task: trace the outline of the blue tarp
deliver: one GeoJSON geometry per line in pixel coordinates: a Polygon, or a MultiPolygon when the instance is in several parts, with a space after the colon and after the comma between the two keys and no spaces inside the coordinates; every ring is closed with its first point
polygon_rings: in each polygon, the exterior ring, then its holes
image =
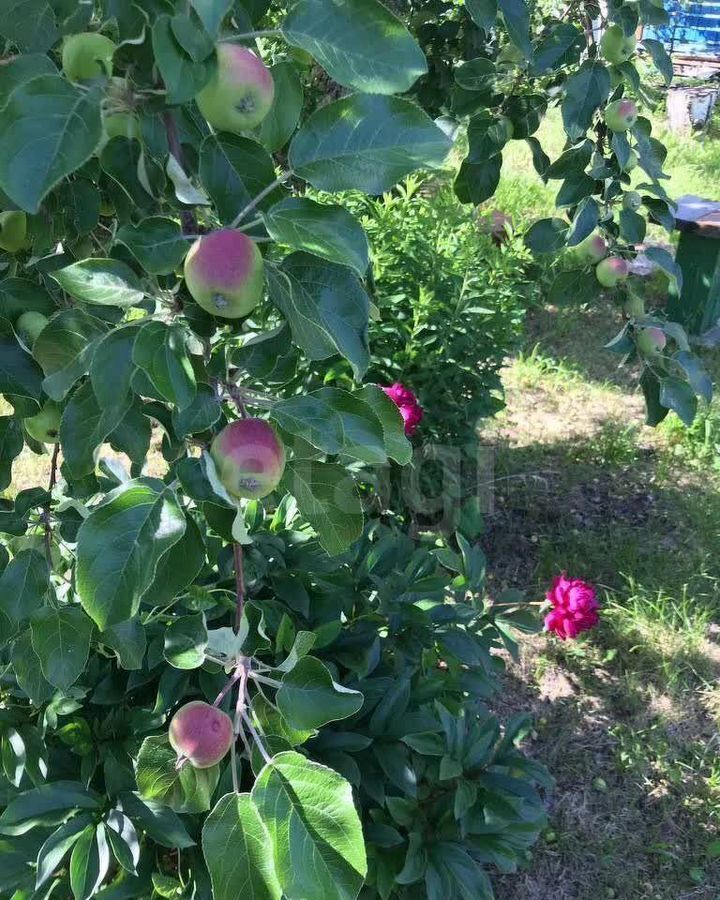
{"type": "Polygon", "coordinates": [[[676,0],[670,0],[664,4],[670,18],[670,24],[663,26],[650,26],[645,28],[644,36],[661,40],[668,50],[681,53],[694,54],[720,55],[720,2],[699,2],[682,4],[676,0]]]}

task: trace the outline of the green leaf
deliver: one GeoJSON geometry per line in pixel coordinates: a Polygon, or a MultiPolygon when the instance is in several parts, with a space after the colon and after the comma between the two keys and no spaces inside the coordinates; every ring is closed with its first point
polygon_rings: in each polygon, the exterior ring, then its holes
{"type": "Polygon", "coordinates": [[[656,246],[650,246],[645,249],[646,257],[663,269],[675,282],[677,286],[677,292],[681,294],[683,283],[683,275],[681,267],[677,264],[673,256],[669,251],[662,247],[656,246]]]}
{"type": "Polygon", "coordinates": [[[292,751],[279,753],[259,774],[252,791],[252,798],[270,835],[277,874],[284,894],[291,898],[311,897],[315,900],[355,900],[362,886],[367,870],[367,864],[361,826],[354,804],[351,785],[335,772],[292,751]]]}
{"type": "Polygon", "coordinates": [[[87,826],[92,824],[92,819],[89,814],[80,814],[58,828],[49,836],[40,849],[37,857],[36,880],[35,889],[37,890],[50,878],[77,841],[87,826]]]}
{"type": "Polygon", "coordinates": [[[195,397],[197,388],[194,372],[187,349],[187,333],[184,327],[178,324],[167,324],[157,321],[151,321],[141,327],[135,340],[133,351],[133,363],[144,371],[155,389],[169,402],[176,405],[181,411],[190,405],[195,397]]]}
{"type": "Polygon", "coordinates": [[[232,0],[191,0],[191,4],[209,35],[214,38],[218,33],[223,20],[232,6],[232,0]]]}
{"type": "Polygon", "coordinates": [[[0,416],[0,491],[4,491],[11,482],[12,474],[12,464],[15,458],[23,451],[24,441],[22,427],[16,418],[9,416],[0,416]]]}
{"type": "Polygon", "coordinates": [[[161,845],[172,849],[192,847],[195,843],[188,833],[180,819],[175,812],[165,805],[159,802],[151,800],[142,800],[134,794],[125,792],[121,794],[119,798],[124,811],[133,822],[147,833],[152,840],[161,845]]]}
{"type": "Polygon", "coordinates": [[[264,216],[265,225],[273,240],[297,250],[303,250],[336,263],[351,267],[362,277],[368,269],[369,251],[367,237],[362,227],[355,217],[342,206],[320,204],[308,198],[294,197],[284,200],[272,207],[264,216]]]}
{"type": "Polygon", "coordinates": [[[177,755],[170,745],[166,734],[145,738],[141,746],[136,763],[136,778],[141,797],[145,801],[160,801],[176,812],[192,814],[204,812],[210,809],[212,796],[219,778],[219,765],[203,769],[197,769],[186,763],[179,771],[176,767],[177,755]]]}
{"type": "Polygon", "coordinates": [[[324,359],[339,353],[350,361],[356,378],[360,379],[366,370],[370,361],[368,341],[369,299],[356,275],[345,267],[321,260],[307,253],[297,252],[286,258],[279,269],[269,264],[266,269],[271,299],[288,320],[294,340],[311,360],[324,359]]]}
{"type": "Polygon", "coordinates": [[[282,26],[282,32],[288,43],[308,51],[338,84],[372,94],[386,94],[401,93],[409,90],[418,78],[427,72],[427,64],[422,50],[402,22],[377,0],[346,0],[341,4],[328,4],[323,0],[296,0],[282,26]]]}
{"type": "Polygon", "coordinates": [[[131,380],[136,368],[132,358],[134,344],[138,331],[137,326],[127,326],[114,329],[101,340],[96,349],[90,368],[90,378],[95,401],[108,423],[116,423],[110,428],[111,432],[120,422],[128,411],[132,399],[131,388],[131,380]]]}
{"type": "Polygon", "coordinates": [[[530,40],[530,12],[526,0],[499,0],[498,4],[511,42],[521,50],[526,59],[530,59],[532,55],[532,46],[530,40]]]}
{"type": "Polygon", "coordinates": [[[268,152],[275,152],[283,147],[296,129],[302,109],[303,101],[303,90],[302,83],[294,66],[289,62],[282,61],[270,67],[275,89],[272,106],[258,129],[258,139],[268,152]]]}
{"type": "Polygon", "coordinates": [[[192,517],[188,516],[186,520],[186,529],[182,537],[165,553],[161,556],[156,568],[154,579],[142,598],[144,604],[159,607],[166,606],[184,589],[193,582],[205,563],[205,545],[200,530],[192,517]]]}
{"type": "Polygon", "coordinates": [[[63,819],[68,812],[77,808],[95,810],[100,806],[96,794],[88,790],[80,783],[71,781],[56,781],[24,792],[15,796],[9,803],[0,817],[0,833],[15,835],[22,834],[41,823],[58,824],[48,821],[60,815],[63,819]]]}
{"type": "Polygon", "coordinates": [[[47,0],[10,0],[3,8],[3,14],[0,23],[0,33],[9,41],[18,45],[21,50],[46,51],[54,44],[59,36],[54,12],[47,0]]]}
{"type": "Polygon", "coordinates": [[[93,304],[123,307],[129,307],[140,303],[145,295],[138,278],[129,266],[119,260],[98,258],[89,258],[53,272],[50,274],[70,296],[77,300],[93,304]]]}
{"type": "Polygon", "coordinates": [[[578,140],[585,135],[599,106],[607,99],[611,88],[610,75],[606,67],[598,61],[587,60],[567,80],[565,86],[565,97],[562,103],[562,116],[565,129],[571,140],[578,140]]]}
{"type": "Polygon", "coordinates": [[[164,658],[174,667],[180,669],[193,669],[198,668],[205,662],[205,654],[208,644],[208,634],[204,614],[200,613],[174,618],[165,631],[164,638],[164,658]]]}
{"type": "Polygon", "coordinates": [[[4,63],[0,68],[0,108],[4,106],[13,90],[17,87],[40,75],[57,75],[57,68],[44,53],[20,54],[10,61],[4,63]]]}
{"type": "Polygon", "coordinates": [[[316,391],[279,401],[271,408],[271,416],[281,428],[306,440],[315,447],[331,454],[343,453],[371,464],[379,464],[387,462],[383,429],[372,408],[356,395],[336,388],[322,388],[316,391]]]}
{"type": "Polygon", "coordinates": [[[282,892],[274,867],[272,848],[267,831],[250,794],[228,794],[220,799],[205,821],[202,832],[203,852],[212,883],[214,900],[236,900],[241,897],[250,900],[280,900],[282,892]]]}
{"type": "Polygon", "coordinates": [[[306,655],[298,661],[291,670],[283,676],[282,685],[276,696],[277,705],[286,721],[294,728],[302,730],[316,729],[331,722],[349,717],[360,710],[364,701],[362,693],[344,687],[334,681],[330,672],[318,659],[306,655]]]}
{"type": "Polygon", "coordinates": [[[411,102],[400,98],[377,95],[357,94],[331,103],[318,110],[306,120],[291,142],[289,154],[290,165],[297,174],[319,189],[333,192],[350,189],[357,189],[372,194],[379,194],[388,190],[409,173],[419,168],[437,168],[441,166],[451,146],[449,138],[426,114],[411,102]]]}
{"type": "Polygon", "coordinates": [[[31,633],[29,627],[15,639],[12,650],[11,661],[14,673],[20,688],[30,699],[35,706],[39,706],[53,696],[54,689],[44,677],[41,670],[40,661],[32,648],[31,633]]]}
{"type": "Polygon", "coordinates": [[[571,229],[568,233],[567,246],[572,247],[578,244],[586,238],[590,236],[598,224],[600,215],[600,211],[597,201],[592,197],[586,197],[579,205],[575,213],[571,229]]]}
{"type": "MultiPolygon", "coordinates": [[[[276,177],[272,158],[263,146],[250,138],[223,133],[206,136],[201,145],[199,169],[201,179],[216,208],[221,223],[229,224],[241,210],[274,181],[276,177]]],[[[280,191],[273,191],[257,205],[258,212],[268,208],[282,195],[280,191]]]]}
{"type": "Polygon", "coordinates": [[[648,367],[644,367],[641,377],[640,382],[646,405],[646,424],[653,427],[657,425],[665,419],[669,412],[669,408],[661,404],[660,399],[660,382],[657,376],[648,367]]]}
{"type": "Polygon", "coordinates": [[[320,542],[327,552],[334,555],[344,551],[361,535],[363,526],[363,512],[353,479],[346,469],[336,464],[297,459],[287,463],[281,486],[296,498],[300,510],[318,534],[320,542]]]}
{"type": "Polygon", "coordinates": [[[32,213],[38,213],[42,200],[61,179],[75,171],[90,157],[100,141],[102,130],[100,111],[101,88],[94,87],[88,90],[78,88],[62,77],[53,75],[41,75],[16,88],[0,113],[0,132],[3,136],[3,152],[0,156],[0,187],[20,208],[32,213]]]}
{"type": "Polygon", "coordinates": [[[502,165],[502,155],[498,154],[479,163],[474,163],[467,159],[463,161],[454,183],[454,191],[460,202],[479,204],[493,196],[499,183],[502,165]]]}
{"type": "Polygon", "coordinates": [[[666,85],[670,84],[673,78],[673,64],[669,55],[661,41],[643,38],[642,43],[643,47],[650,55],[655,66],[662,76],[666,85]]]}
{"type": "Polygon", "coordinates": [[[466,90],[473,91],[487,91],[493,88],[497,73],[494,62],[481,56],[463,63],[454,70],[454,77],[457,84],[466,90]]]}
{"type": "Polygon", "coordinates": [[[106,334],[107,328],[103,322],[79,308],[64,310],[52,317],[35,341],[32,349],[33,355],[40,364],[46,377],[43,383],[43,389],[50,398],[60,402],[77,380],[87,373],[97,343],[106,334]]]}
{"type": "Polygon", "coordinates": [[[660,404],[668,409],[674,410],[684,424],[689,427],[693,423],[697,410],[697,398],[693,389],[689,383],[675,376],[669,376],[660,379],[660,392],[659,396],[660,404]]]}
{"type": "Polygon", "coordinates": [[[31,620],[31,630],[32,646],[40,662],[43,674],[49,683],[65,691],[78,679],[84,670],[88,658],[90,642],[93,630],[92,622],[79,607],[63,607],[58,610],[46,607],[35,612],[31,620]]]}
{"type": "Polygon", "coordinates": [[[486,31],[488,31],[494,26],[498,11],[498,4],[497,0],[465,0],[465,8],[475,24],[486,31]]]}
{"type": "Polygon", "coordinates": [[[176,270],[186,255],[189,245],[182,235],[181,227],[175,220],[160,216],[153,216],[144,219],[137,225],[130,223],[124,225],[118,230],[115,241],[126,246],[147,273],[164,275],[172,273],[176,270]]]}
{"type": "Polygon", "coordinates": [[[557,252],[564,247],[569,226],[565,221],[557,218],[548,218],[536,221],[527,232],[524,239],[526,246],[535,253],[541,254],[557,252]]]}
{"type": "Polygon", "coordinates": [[[35,361],[19,344],[9,321],[0,317],[0,394],[8,394],[28,398],[39,401],[42,396],[42,371],[35,361]]]}
{"type": "Polygon", "coordinates": [[[105,820],[106,828],[105,833],[109,844],[115,858],[124,870],[136,875],[136,867],[140,858],[140,847],[137,833],[133,824],[129,818],[115,808],[108,813],[105,820]]]}
{"type": "Polygon", "coordinates": [[[686,350],[682,349],[673,355],[672,359],[681,366],[694,392],[703,398],[707,403],[711,403],[713,392],[713,386],[711,378],[705,369],[700,358],[686,350]]]}
{"type": "Polygon", "coordinates": [[[73,848],[70,860],[70,882],[75,900],[85,900],[96,895],[100,885],[104,879],[109,867],[110,857],[104,826],[100,823],[96,825],[90,825],[85,828],[73,848]]]}
{"type": "Polygon", "coordinates": [[[24,622],[28,620],[35,611],[42,607],[49,588],[49,575],[47,559],[39,552],[34,550],[22,550],[8,564],[0,577],[0,643],[4,643],[16,633],[24,622]]]}
{"type": "Polygon", "coordinates": [[[116,653],[121,668],[128,670],[136,670],[142,667],[147,644],[145,629],[139,617],[137,616],[108,627],[99,636],[98,640],[116,653]]]}
{"type": "Polygon", "coordinates": [[[171,27],[173,36],[182,49],[194,62],[202,62],[214,51],[215,47],[212,37],[207,33],[199,17],[180,13],[171,18],[171,27]]]}
{"type": "Polygon", "coordinates": [[[126,408],[124,413],[121,408],[104,411],[99,406],[90,381],[85,381],[73,394],[63,412],[60,428],[60,441],[63,451],[64,465],[75,478],[93,472],[95,464],[94,451],[119,424],[130,405],[130,398],[126,398],[126,408]]]}
{"type": "Polygon", "coordinates": [[[632,210],[624,209],[620,211],[619,218],[620,232],[623,239],[629,243],[634,244],[644,242],[647,225],[645,218],[632,210]]]}
{"type": "Polygon", "coordinates": [[[575,25],[569,23],[561,22],[552,28],[549,34],[536,46],[532,61],[532,73],[541,74],[552,71],[563,66],[576,63],[585,45],[583,32],[575,25]]]}
{"type": "Polygon", "coordinates": [[[172,423],[177,436],[183,436],[203,432],[211,428],[218,420],[222,413],[222,407],[217,395],[210,385],[203,383],[198,383],[196,396],[188,406],[181,411],[176,408],[172,409],[172,423]]]}
{"type": "Polygon", "coordinates": [[[36,311],[49,317],[58,310],[51,296],[44,287],[26,279],[11,277],[0,280],[0,317],[13,322],[23,313],[27,311],[36,311]]]}
{"type": "Polygon", "coordinates": [[[84,609],[101,630],[127,619],[137,613],[142,595],[152,583],[158,561],[182,536],[186,527],[185,519],[173,492],[155,479],[139,479],[122,485],[108,495],[104,503],[95,508],[79,529],[77,541],[77,589],[84,609]]]}
{"type": "Polygon", "coordinates": [[[405,434],[403,420],[397,407],[381,388],[370,384],[363,387],[354,394],[371,406],[381,423],[383,430],[386,455],[402,465],[408,464],[412,458],[412,446],[405,434]]]}
{"type": "Polygon", "coordinates": [[[215,60],[197,62],[192,59],[179,44],[173,32],[171,16],[161,14],[155,21],[152,30],[152,44],[155,60],[167,90],[167,102],[171,105],[185,104],[194,98],[210,80],[215,66],[215,60]]]}

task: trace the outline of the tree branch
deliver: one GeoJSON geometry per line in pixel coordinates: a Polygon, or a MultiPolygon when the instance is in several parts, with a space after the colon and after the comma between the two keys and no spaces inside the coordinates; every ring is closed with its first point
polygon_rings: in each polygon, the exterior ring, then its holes
{"type": "MultiPolygon", "coordinates": [[[[44,508],[42,516],[44,525],[44,533],[45,551],[48,568],[52,571],[52,535],[51,512],[51,497],[50,498],[44,508]]],[[[55,444],[52,453],[50,474],[48,490],[51,495],[57,481],[57,475],[59,448],[59,444],[55,444]]]]}
{"type": "Polygon", "coordinates": [[[289,179],[293,175],[292,171],[284,171],[277,179],[267,186],[249,203],[236,215],[230,226],[232,228],[236,228],[241,221],[246,217],[246,215],[256,208],[260,202],[279,186],[289,179]]]}
{"type": "MultiPolygon", "coordinates": [[[[170,152],[177,162],[183,171],[185,172],[184,159],[176,121],[173,113],[169,110],[165,110],[162,115],[170,152]]],[[[183,230],[187,234],[197,234],[197,225],[194,213],[192,210],[181,209],[179,213],[183,230]]]]}
{"type": "Polygon", "coordinates": [[[244,608],[245,592],[242,545],[236,542],[233,546],[233,551],[235,570],[236,596],[236,611],[234,629],[236,634],[239,632],[244,608]]]}

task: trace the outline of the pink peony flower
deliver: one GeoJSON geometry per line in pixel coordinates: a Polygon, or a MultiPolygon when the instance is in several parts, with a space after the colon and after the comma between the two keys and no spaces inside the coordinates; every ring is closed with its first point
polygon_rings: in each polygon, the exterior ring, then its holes
{"type": "Polygon", "coordinates": [[[413,392],[397,381],[396,383],[389,387],[382,387],[382,389],[398,408],[403,419],[405,434],[409,436],[415,433],[416,429],[423,417],[423,410],[413,392]]]}
{"type": "Polygon", "coordinates": [[[545,618],[545,627],[547,631],[553,631],[560,639],[575,638],[582,632],[591,629],[599,623],[599,604],[594,586],[578,579],[569,579],[564,572],[554,579],[551,590],[545,595],[553,608],[545,618]]]}

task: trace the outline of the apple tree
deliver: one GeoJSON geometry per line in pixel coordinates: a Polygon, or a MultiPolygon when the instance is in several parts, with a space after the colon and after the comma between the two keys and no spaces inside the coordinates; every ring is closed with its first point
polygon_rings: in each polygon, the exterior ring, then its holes
{"type": "Polygon", "coordinates": [[[0,894],[9,897],[197,898],[275,900],[492,896],[490,870],[512,871],[524,863],[546,816],[540,790],[550,785],[546,771],[515,746],[530,728],[525,715],[500,724],[484,703],[498,687],[499,650],[516,651],[513,629],[534,630],[536,620],[517,591],[486,599],[477,518],[469,509],[451,543],[413,541],[387,517],[365,517],[357,482],[378,466],[409,464],[412,450],[398,408],[378,385],[362,382],[370,361],[367,236],[334,194],[349,189],[379,194],[413,171],[443,166],[452,142],[407,93],[427,69],[425,54],[407,27],[378,0],[300,0],[289,8],[257,0],[13,1],[0,18],[0,267],[0,490],[10,487],[23,448],[36,455],[43,478],[0,499],[0,760],[0,894]],[[306,101],[304,89],[317,65],[343,90],[335,102],[306,101]],[[332,376],[339,359],[350,376],[332,376]]]}

